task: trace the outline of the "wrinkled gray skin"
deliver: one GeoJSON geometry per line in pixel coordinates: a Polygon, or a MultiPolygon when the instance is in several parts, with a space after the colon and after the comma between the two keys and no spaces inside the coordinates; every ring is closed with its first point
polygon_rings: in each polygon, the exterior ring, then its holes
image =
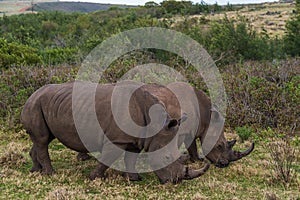
{"type": "MultiPolygon", "coordinates": [[[[81,153],[81,155],[87,155],[88,151],[82,142],[75,127],[72,112],[72,97],[73,83],[65,83],[63,84],[53,84],[44,86],[35,92],[28,100],[25,105],[21,115],[21,120],[27,132],[31,137],[33,144],[30,154],[33,162],[32,172],[38,171],[47,174],[52,174],[53,170],[49,156],[48,149],[48,145],[52,140],[56,138],[67,147],[81,153]]],[[[101,152],[101,160],[107,160],[104,165],[101,161],[90,175],[90,179],[94,179],[98,177],[103,178],[106,170],[111,165],[106,165],[108,161],[112,164],[120,155],[112,155],[110,149],[112,143],[116,145],[122,149],[134,152],[139,152],[144,149],[147,152],[154,151],[169,143],[175,136],[181,121],[180,117],[176,119],[171,119],[167,113],[162,113],[168,116],[163,129],[157,134],[151,137],[144,139],[137,138],[124,133],[123,131],[119,129],[114,120],[111,109],[111,97],[114,86],[113,84],[98,84],[95,99],[97,118],[107,138],[102,136],[97,133],[93,133],[96,139],[92,137],[90,146],[93,147],[92,151],[101,152]]],[[[151,122],[148,113],[150,107],[155,104],[159,104],[164,105],[158,98],[143,89],[138,89],[131,98],[130,103],[130,111],[132,119],[137,124],[141,126],[145,126],[151,122]]],[[[208,170],[209,164],[199,170],[193,170],[184,165],[180,161],[176,161],[166,167],[155,171],[161,183],[172,182],[177,182],[184,179],[192,179],[200,176],[208,170]]],[[[125,164],[127,168],[135,168],[130,164],[136,162],[136,158],[131,157],[127,158],[125,153],[125,164]]],[[[168,159],[175,156],[172,151],[167,155],[161,155],[161,160],[152,159],[151,163],[160,162],[164,159],[168,159]]],[[[131,173],[127,175],[134,180],[141,178],[137,173],[131,173]]],[[[83,100],[79,106],[84,109],[86,102],[83,100]]]]}
{"type": "MultiPolygon", "coordinates": [[[[220,124],[224,119],[222,115],[212,106],[211,101],[207,95],[199,89],[192,87],[185,83],[177,82],[175,83],[171,83],[170,87],[175,88],[179,91],[180,95],[184,97],[186,96],[188,90],[192,91],[196,94],[200,113],[195,113],[192,115],[191,111],[197,112],[196,105],[188,99],[191,97],[186,97],[184,102],[188,107],[188,116],[198,116],[199,123],[197,129],[196,133],[192,126],[187,123],[183,130],[187,133],[179,141],[179,146],[183,139],[186,147],[187,147],[190,157],[191,161],[203,160],[199,156],[196,142],[199,137],[202,147],[203,145],[204,139],[207,134],[215,134],[213,133],[208,133],[208,129],[211,119],[214,124],[220,124]]],[[[222,132],[220,135],[211,151],[207,152],[205,156],[209,161],[217,167],[223,168],[228,166],[230,162],[238,160],[246,156],[251,153],[254,148],[254,143],[245,151],[241,152],[233,150],[233,147],[237,140],[227,141],[224,135],[224,132],[222,128],[222,132]]],[[[166,87],[154,84],[149,85],[145,86],[145,90],[158,97],[166,106],[167,112],[171,114],[174,118],[178,116],[175,111],[179,106],[179,103],[175,95],[166,87]]],[[[214,130],[214,127],[211,128],[214,130]]]]}

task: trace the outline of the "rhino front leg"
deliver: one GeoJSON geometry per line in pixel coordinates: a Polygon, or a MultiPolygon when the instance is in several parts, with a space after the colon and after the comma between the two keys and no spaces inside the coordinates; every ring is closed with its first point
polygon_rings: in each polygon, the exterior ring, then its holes
{"type": "Polygon", "coordinates": [[[125,155],[124,159],[127,172],[126,171],[125,175],[130,181],[138,181],[142,180],[141,176],[138,174],[135,167],[138,156],[138,153],[141,151],[137,149],[138,150],[136,150],[132,152],[126,152],[125,155]]]}
{"type": "Polygon", "coordinates": [[[105,178],[105,172],[109,167],[100,162],[95,169],[91,172],[89,177],[91,181],[92,180],[93,180],[97,178],[105,178]]]}
{"type": "Polygon", "coordinates": [[[118,147],[110,142],[109,142],[103,146],[102,152],[98,166],[91,172],[89,177],[91,181],[97,178],[105,178],[105,171],[121,156],[124,151],[121,147],[118,147]]]}
{"type": "Polygon", "coordinates": [[[185,145],[188,150],[188,154],[189,152],[191,162],[202,161],[204,160],[200,158],[198,153],[197,146],[195,138],[190,145],[191,146],[188,146],[188,142],[187,144],[185,140],[185,145]]]}
{"type": "Polygon", "coordinates": [[[77,160],[80,161],[84,161],[89,160],[93,157],[87,154],[89,153],[87,153],[79,152],[77,155],[77,160]]]}

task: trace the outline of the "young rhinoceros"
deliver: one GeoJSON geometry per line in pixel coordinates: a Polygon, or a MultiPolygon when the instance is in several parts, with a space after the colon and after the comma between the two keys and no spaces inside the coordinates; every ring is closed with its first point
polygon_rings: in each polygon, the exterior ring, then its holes
{"type": "Polygon", "coordinates": [[[245,151],[241,152],[233,150],[233,147],[237,140],[227,141],[224,135],[223,124],[224,126],[224,118],[212,105],[211,101],[207,95],[200,90],[182,82],[175,82],[168,85],[168,87],[155,84],[144,85],[144,89],[154,95],[165,104],[167,112],[171,114],[174,118],[178,116],[177,108],[181,106],[183,110],[189,114],[189,120],[196,122],[194,124],[190,122],[183,124],[182,128],[187,134],[182,135],[179,141],[179,146],[183,140],[188,150],[191,160],[195,161],[200,159],[198,154],[196,140],[199,139],[201,143],[203,152],[206,158],[217,167],[223,168],[228,166],[232,161],[236,161],[250,154],[254,148],[254,143],[245,151]],[[214,144],[209,148],[204,148],[210,145],[203,144],[209,141],[210,136],[214,144]],[[182,98],[180,104],[178,100],[178,97],[182,98]],[[172,92],[172,91],[176,91],[176,95],[172,92]],[[218,137],[213,138],[214,134],[218,137]]]}
{"type": "MultiPolygon", "coordinates": [[[[164,104],[156,97],[142,88],[137,89],[131,96],[128,108],[132,119],[139,127],[149,127],[153,121],[160,122],[159,127],[163,127],[154,135],[151,127],[143,130],[138,137],[133,136],[123,131],[118,125],[113,114],[112,97],[115,86],[114,84],[95,84],[79,82],[72,83],[56,84],[46,85],[35,92],[28,100],[25,105],[21,115],[21,120],[33,143],[30,153],[33,163],[32,172],[38,171],[47,174],[51,174],[53,170],[49,156],[48,149],[48,145],[52,140],[56,138],[67,147],[81,153],[96,152],[101,152],[100,162],[90,175],[90,179],[94,179],[98,177],[104,177],[105,172],[122,153],[126,150],[133,152],[139,152],[143,150],[146,152],[154,152],[165,146],[175,138],[177,144],[177,131],[182,120],[180,117],[176,119],[171,119],[169,115],[165,110],[164,104]],[[161,109],[158,110],[155,116],[162,116],[163,121],[152,119],[149,113],[153,105],[159,105],[161,109]],[[99,133],[96,129],[90,128],[95,122],[91,116],[90,108],[95,112],[96,120],[101,126],[103,133],[99,133]],[[86,98],[93,89],[94,93],[94,107],[91,108],[91,102],[86,98]],[[77,85],[77,98],[73,96],[75,84],[77,85]]],[[[170,182],[177,182],[183,179],[192,179],[200,176],[208,170],[209,164],[199,170],[193,170],[182,164],[178,161],[175,161],[162,168],[155,169],[155,173],[158,177],[161,183],[170,182]]],[[[171,158],[175,158],[177,153],[171,149],[171,150],[159,156],[150,158],[150,166],[152,167],[171,158]]],[[[119,119],[126,123],[128,120],[126,113],[119,110],[119,119]]],[[[131,158],[126,159],[126,152],[125,154],[125,165],[130,167],[131,158]]],[[[117,96],[117,105],[122,104],[122,96],[117,96]]]]}

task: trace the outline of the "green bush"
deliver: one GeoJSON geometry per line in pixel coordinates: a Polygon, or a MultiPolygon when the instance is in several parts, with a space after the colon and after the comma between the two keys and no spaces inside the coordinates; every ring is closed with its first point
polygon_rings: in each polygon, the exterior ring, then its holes
{"type": "Polygon", "coordinates": [[[35,65],[41,62],[41,57],[37,54],[37,50],[31,47],[25,45],[21,45],[16,43],[11,43],[7,42],[4,38],[0,38],[0,68],[7,68],[11,66],[22,65],[35,65]]]}
{"type": "Polygon", "coordinates": [[[241,17],[236,21],[228,19],[226,15],[220,22],[213,22],[210,26],[210,30],[205,39],[204,45],[210,54],[217,59],[220,58],[221,65],[227,64],[244,60],[271,60],[275,58],[279,58],[283,57],[283,48],[279,39],[270,39],[267,34],[258,34],[249,23],[246,18],[241,17]]]}
{"type": "Polygon", "coordinates": [[[55,48],[49,49],[47,48],[46,50],[42,52],[43,56],[43,61],[45,65],[55,65],[64,63],[65,64],[76,64],[80,62],[80,60],[75,56],[78,51],[77,49],[71,48],[55,48]]]}
{"type": "Polygon", "coordinates": [[[299,97],[300,80],[299,75],[300,59],[291,59],[286,61],[261,63],[255,62],[247,62],[243,64],[238,64],[226,66],[222,71],[223,79],[227,93],[228,101],[227,117],[226,120],[228,125],[234,127],[249,125],[256,125],[260,127],[266,127],[285,128],[290,130],[299,127],[300,106],[300,95],[299,97]]]}
{"type": "Polygon", "coordinates": [[[236,131],[237,134],[241,140],[243,142],[249,139],[254,131],[254,129],[248,126],[244,126],[242,127],[236,127],[235,131],[236,131]]]}

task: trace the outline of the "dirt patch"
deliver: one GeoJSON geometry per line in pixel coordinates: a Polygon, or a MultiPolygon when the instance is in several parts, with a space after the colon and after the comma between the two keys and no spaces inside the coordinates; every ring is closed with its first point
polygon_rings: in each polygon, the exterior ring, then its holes
{"type": "Polygon", "coordinates": [[[24,12],[28,10],[30,7],[31,9],[31,6],[27,6],[22,8],[18,11],[20,12],[24,12]]]}

